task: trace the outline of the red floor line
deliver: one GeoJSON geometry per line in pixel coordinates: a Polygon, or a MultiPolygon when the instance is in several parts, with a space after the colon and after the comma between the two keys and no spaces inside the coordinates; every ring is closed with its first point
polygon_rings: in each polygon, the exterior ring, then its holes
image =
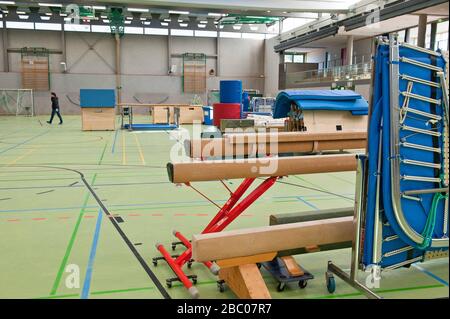
{"type": "Polygon", "coordinates": [[[32,218],[32,220],[37,221],[47,220],[47,218],[32,218]]]}

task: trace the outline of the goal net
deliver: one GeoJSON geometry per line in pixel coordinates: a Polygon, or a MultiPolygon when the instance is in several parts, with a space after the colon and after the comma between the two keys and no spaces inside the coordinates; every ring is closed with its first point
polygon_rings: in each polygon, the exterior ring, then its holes
{"type": "Polygon", "coordinates": [[[18,115],[30,116],[34,116],[34,98],[32,89],[0,89],[0,115],[13,115],[20,116],[18,115]]]}

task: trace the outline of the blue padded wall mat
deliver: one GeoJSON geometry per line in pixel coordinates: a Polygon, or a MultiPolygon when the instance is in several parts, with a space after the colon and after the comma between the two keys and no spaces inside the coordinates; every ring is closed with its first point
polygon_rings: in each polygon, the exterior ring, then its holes
{"type": "Polygon", "coordinates": [[[114,108],[116,103],[115,98],[115,89],[80,89],[80,107],[84,108],[89,107],[105,107],[114,108]]]}

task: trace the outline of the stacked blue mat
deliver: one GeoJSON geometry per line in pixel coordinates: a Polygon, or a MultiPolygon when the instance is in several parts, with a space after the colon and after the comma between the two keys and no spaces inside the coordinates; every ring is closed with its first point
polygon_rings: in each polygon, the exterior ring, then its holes
{"type": "MultiPolygon", "coordinates": [[[[447,194],[438,192],[415,195],[416,200],[402,196],[398,199],[406,221],[415,232],[423,236],[423,242],[412,241],[399,223],[398,215],[393,205],[392,185],[396,181],[392,181],[391,166],[393,157],[390,152],[391,122],[391,94],[400,100],[398,106],[402,107],[405,97],[400,93],[407,91],[408,81],[402,76],[408,76],[438,83],[436,72],[413,63],[392,62],[399,65],[399,92],[392,92],[393,86],[390,76],[390,59],[389,44],[379,43],[376,53],[373,96],[371,113],[369,121],[367,166],[366,213],[364,220],[364,237],[362,262],[364,266],[377,265],[382,268],[408,265],[415,261],[421,261],[428,251],[439,250],[444,251],[448,250],[448,238],[446,247],[432,245],[434,240],[438,239],[445,243],[444,224],[444,199],[447,194]],[[381,224],[381,243],[375,240],[374,228],[377,215],[377,205],[381,224]],[[374,247],[377,243],[381,249],[381,260],[374,260],[374,247]],[[375,196],[379,184],[379,199],[375,196]]],[[[433,163],[443,163],[443,153],[428,151],[406,147],[403,142],[423,145],[430,148],[443,148],[443,137],[430,135],[399,129],[399,144],[400,176],[416,176],[434,178],[442,177],[442,170],[437,168],[406,164],[405,159],[433,163]]],[[[432,55],[404,46],[399,46],[399,56],[445,69],[445,63],[442,57],[432,55]]],[[[414,127],[424,130],[433,130],[442,134],[443,124],[433,124],[420,114],[407,113],[403,125],[414,127]]],[[[437,182],[411,180],[400,178],[400,192],[446,187],[437,182]]],[[[438,100],[442,98],[442,89],[414,81],[411,93],[438,100]]],[[[410,99],[410,107],[420,111],[444,117],[443,106],[417,99],[410,99]]],[[[448,233],[448,225],[445,232],[448,233]]]]}
{"type": "Polygon", "coordinates": [[[368,115],[368,103],[361,95],[350,90],[296,90],[286,90],[282,91],[278,94],[276,99],[273,117],[276,118],[282,118],[287,117],[291,109],[291,104],[294,103],[301,109],[306,110],[319,110],[342,111],[349,111],[354,115],[368,115]]]}

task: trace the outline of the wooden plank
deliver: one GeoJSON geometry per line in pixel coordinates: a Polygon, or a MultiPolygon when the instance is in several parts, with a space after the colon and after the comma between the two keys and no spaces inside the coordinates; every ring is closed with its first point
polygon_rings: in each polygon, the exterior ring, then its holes
{"type": "Polygon", "coordinates": [[[338,218],[282,225],[236,230],[224,232],[194,235],[192,239],[192,251],[194,260],[201,262],[212,260],[217,260],[261,254],[263,253],[310,246],[351,241],[354,233],[353,217],[338,218]]]}
{"type": "MultiPolygon", "coordinates": [[[[345,217],[354,215],[354,207],[347,207],[345,208],[338,208],[321,210],[307,211],[294,213],[276,214],[270,215],[269,220],[269,225],[276,225],[318,220],[334,218],[345,217]]],[[[278,252],[278,256],[283,256],[296,255],[308,253],[346,248],[351,247],[352,241],[346,241],[348,242],[326,244],[322,245],[315,245],[308,247],[292,249],[281,251],[278,252]]]]}
{"type": "Polygon", "coordinates": [[[256,255],[241,257],[232,258],[228,259],[224,259],[216,261],[217,265],[218,265],[222,268],[237,266],[247,264],[255,263],[259,263],[267,261],[270,261],[274,259],[277,253],[275,252],[268,252],[270,253],[265,253],[256,255]]]}
{"type": "Polygon", "coordinates": [[[196,139],[186,144],[186,152],[193,158],[222,157],[248,155],[252,156],[270,154],[295,153],[304,153],[356,149],[364,149],[367,142],[367,132],[352,132],[310,133],[300,132],[258,133],[224,134],[224,138],[200,139],[196,139]]]}
{"type": "Polygon", "coordinates": [[[223,135],[225,138],[229,139],[232,144],[236,144],[257,143],[275,140],[279,142],[304,142],[319,141],[342,140],[367,139],[367,130],[357,130],[359,131],[337,132],[333,131],[312,133],[306,132],[289,132],[267,133],[252,133],[232,134],[228,133],[223,135]]]}
{"type": "Polygon", "coordinates": [[[184,183],[198,181],[208,181],[230,179],[259,177],[276,176],[284,176],[302,174],[324,173],[329,172],[352,171],[356,171],[356,159],[354,154],[340,154],[334,155],[279,157],[226,160],[196,161],[180,163],[168,163],[167,168],[169,180],[174,183],[184,183]]]}
{"type": "Polygon", "coordinates": [[[234,267],[223,268],[219,270],[219,279],[224,280],[227,284],[238,297],[242,299],[272,299],[266,285],[256,264],[247,264],[234,267]]]}
{"type": "Polygon", "coordinates": [[[287,270],[291,276],[295,276],[295,277],[304,275],[304,272],[297,263],[295,259],[291,256],[285,256],[280,258],[285,265],[287,270]]]}

